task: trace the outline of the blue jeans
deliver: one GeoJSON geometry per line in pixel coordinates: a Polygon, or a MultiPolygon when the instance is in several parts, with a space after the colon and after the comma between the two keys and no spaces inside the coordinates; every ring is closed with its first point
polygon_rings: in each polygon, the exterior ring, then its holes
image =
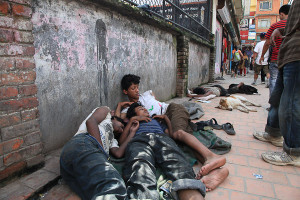
{"type": "Polygon", "coordinates": [[[297,61],[286,64],[283,68],[279,70],[277,80],[273,91],[269,100],[271,107],[268,115],[267,124],[265,130],[267,132],[272,136],[275,137],[282,135],[284,138],[284,151],[291,155],[300,156],[300,88],[299,90],[300,82],[300,61],[297,61]]]}
{"type": "MultiPolygon", "coordinates": [[[[144,133],[137,135],[131,140],[126,149],[125,158],[126,162],[123,171],[124,179],[126,182],[129,199],[159,199],[159,193],[157,192],[156,167],[160,167],[164,175],[175,184],[177,181],[184,180],[186,181],[183,189],[193,188],[195,179],[195,175],[192,167],[186,159],[184,154],[172,139],[167,134],[149,133],[144,133]]],[[[198,185],[202,187],[195,188],[200,191],[203,196],[205,196],[205,185],[199,180],[198,185]]]]}
{"type": "Polygon", "coordinates": [[[276,81],[278,74],[278,66],[276,62],[271,62],[269,67],[270,75],[269,88],[270,94],[271,96],[271,94],[274,89],[276,81]]]}
{"type": "Polygon", "coordinates": [[[102,197],[102,199],[116,200],[117,199],[127,199],[126,187],[124,182],[120,175],[114,167],[108,161],[106,156],[99,148],[97,142],[92,139],[85,134],[80,134],[73,137],[64,147],[61,154],[60,161],[60,169],[62,177],[71,188],[75,192],[84,200],[94,199],[98,197],[102,197]]]}

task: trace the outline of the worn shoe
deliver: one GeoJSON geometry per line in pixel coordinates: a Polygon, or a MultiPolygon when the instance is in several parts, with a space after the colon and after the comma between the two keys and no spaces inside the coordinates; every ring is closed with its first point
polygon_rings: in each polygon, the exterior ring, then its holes
{"type": "Polygon", "coordinates": [[[253,134],[254,138],[255,138],[261,141],[268,142],[269,142],[275,146],[280,147],[284,146],[283,145],[283,138],[282,136],[278,137],[274,137],[270,136],[267,132],[260,131],[262,132],[257,131],[253,134]]]}
{"type": "Polygon", "coordinates": [[[234,129],[232,124],[228,122],[222,125],[222,129],[228,134],[231,135],[235,135],[236,133],[234,129]]]}
{"type": "Polygon", "coordinates": [[[250,84],[256,86],[257,85],[256,82],[253,82],[250,84]]]}
{"type": "Polygon", "coordinates": [[[261,155],[263,159],[264,160],[269,163],[276,165],[281,165],[279,166],[287,165],[291,165],[300,167],[300,156],[294,156],[290,155],[285,152],[265,152],[267,153],[262,153],[262,155],[261,155]]]}

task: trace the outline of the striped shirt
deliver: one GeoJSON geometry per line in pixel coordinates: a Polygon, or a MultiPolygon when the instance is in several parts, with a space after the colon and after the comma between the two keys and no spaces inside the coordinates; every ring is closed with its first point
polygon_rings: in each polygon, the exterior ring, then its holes
{"type": "Polygon", "coordinates": [[[139,124],[139,127],[136,133],[136,135],[138,135],[142,133],[158,133],[163,134],[164,132],[162,127],[158,121],[154,119],[150,120],[152,121],[147,122],[143,122],[139,124]]]}
{"type": "MultiPolygon", "coordinates": [[[[266,39],[270,39],[271,36],[274,30],[278,28],[284,28],[286,24],[287,20],[283,20],[279,21],[271,25],[271,26],[268,30],[265,37],[266,39]]],[[[271,58],[271,61],[277,61],[278,54],[280,46],[282,42],[282,39],[280,38],[276,38],[275,43],[276,43],[276,47],[273,47],[271,58]]]]}
{"type": "Polygon", "coordinates": [[[289,12],[289,14],[286,26],[284,31],[284,35],[286,36],[282,43],[279,54],[278,59],[278,67],[280,68],[284,66],[286,64],[291,62],[298,61],[300,60],[300,0],[294,0],[289,12]]]}

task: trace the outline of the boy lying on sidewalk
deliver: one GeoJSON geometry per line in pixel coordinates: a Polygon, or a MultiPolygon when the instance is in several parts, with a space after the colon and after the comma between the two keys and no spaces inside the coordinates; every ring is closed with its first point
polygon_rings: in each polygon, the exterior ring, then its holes
{"type": "MultiPolygon", "coordinates": [[[[127,186],[127,191],[130,198],[147,198],[156,199],[158,195],[156,189],[155,166],[159,166],[163,172],[173,183],[173,190],[179,190],[178,195],[180,199],[185,199],[187,194],[191,194],[201,200],[199,190],[204,197],[205,194],[204,189],[201,183],[194,180],[195,175],[192,168],[187,161],[184,154],[172,139],[165,133],[172,134],[172,128],[169,118],[165,115],[157,115],[152,118],[150,118],[147,110],[138,102],[131,104],[126,116],[130,119],[129,124],[133,121],[139,120],[139,127],[135,135],[128,145],[126,150],[125,157],[126,162],[123,173],[127,186]],[[181,181],[185,181],[184,187],[178,189],[177,186],[181,181]],[[161,124],[164,122],[167,126],[167,128],[161,124]]],[[[217,187],[228,175],[228,170],[224,168],[213,170],[209,175],[202,177],[201,181],[204,183],[208,191],[217,187]]],[[[201,179],[198,175],[197,179],[201,179]]]]}
{"type": "MultiPolygon", "coordinates": [[[[171,123],[172,131],[170,135],[173,139],[184,143],[188,146],[192,148],[196,157],[203,165],[197,176],[200,177],[208,174],[213,170],[222,166],[226,163],[226,157],[218,155],[212,152],[199,141],[196,137],[192,135],[193,131],[190,126],[189,121],[190,123],[189,114],[187,111],[182,105],[173,103],[169,104],[157,101],[153,95],[152,91],[148,91],[140,95],[139,92],[139,87],[140,77],[135,75],[129,74],[123,77],[121,83],[124,94],[128,96],[130,102],[120,102],[117,107],[116,112],[116,116],[119,116],[123,119],[125,119],[128,108],[121,110],[123,107],[127,107],[133,103],[139,101],[148,111],[150,116],[157,115],[166,115],[170,119],[171,123]]],[[[120,143],[124,142],[120,138],[120,143]]]]}

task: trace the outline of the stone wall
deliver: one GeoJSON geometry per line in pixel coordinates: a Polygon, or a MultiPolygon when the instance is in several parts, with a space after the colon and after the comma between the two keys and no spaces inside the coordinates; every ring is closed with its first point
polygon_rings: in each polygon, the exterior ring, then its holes
{"type": "Polygon", "coordinates": [[[41,136],[39,122],[39,117],[37,93],[35,63],[33,58],[35,51],[33,44],[32,24],[31,19],[32,15],[31,0],[11,0],[9,1],[0,1],[0,93],[0,128],[1,133],[0,142],[0,181],[19,171],[27,167],[33,166],[43,162],[41,136]]]}

